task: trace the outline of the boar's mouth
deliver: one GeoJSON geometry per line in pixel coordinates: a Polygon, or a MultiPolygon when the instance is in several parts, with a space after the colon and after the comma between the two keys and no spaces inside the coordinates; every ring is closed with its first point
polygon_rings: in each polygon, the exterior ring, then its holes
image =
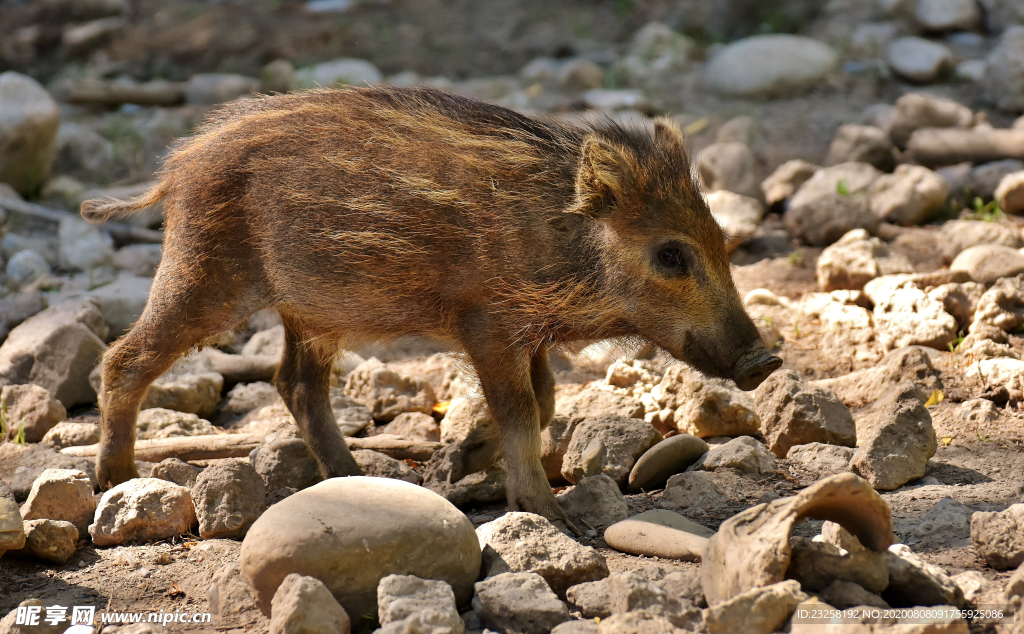
{"type": "Polygon", "coordinates": [[[782,359],[769,353],[759,340],[733,361],[723,363],[720,355],[712,354],[692,333],[686,332],[681,350],[668,350],[675,357],[711,377],[732,379],[741,390],[748,391],[755,389],[773,372],[783,364],[782,359]]]}
{"type": "Polygon", "coordinates": [[[749,391],[755,389],[773,372],[783,364],[782,359],[769,353],[763,346],[760,345],[745,353],[737,360],[733,374],[733,378],[740,390],[749,391]]]}

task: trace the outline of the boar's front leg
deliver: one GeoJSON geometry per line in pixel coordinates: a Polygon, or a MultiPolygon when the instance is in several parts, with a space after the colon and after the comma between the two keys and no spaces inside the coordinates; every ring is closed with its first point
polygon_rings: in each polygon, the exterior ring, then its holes
{"type": "Polygon", "coordinates": [[[478,341],[474,343],[464,342],[477,372],[494,421],[498,427],[507,476],[506,487],[510,510],[531,512],[544,516],[561,529],[580,534],[554,497],[541,463],[541,437],[542,415],[550,422],[554,401],[554,380],[547,362],[546,352],[536,354],[502,341],[478,341]]]}
{"type": "Polygon", "coordinates": [[[331,356],[308,343],[296,321],[283,315],[285,327],[285,343],[283,357],[275,380],[278,390],[297,423],[300,433],[317,462],[324,478],[354,475],[361,475],[361,471],[350,451],[339,429],[332,410],[329,396],[331,356]]]}

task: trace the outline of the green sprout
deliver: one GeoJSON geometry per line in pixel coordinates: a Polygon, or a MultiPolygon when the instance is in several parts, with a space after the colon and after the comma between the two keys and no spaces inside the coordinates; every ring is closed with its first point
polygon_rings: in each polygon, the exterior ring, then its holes
{"type": "Polygon", "coordinates": [[[24,446],[26,444],[24,428],[25,424],[23,419],[19,424],[17,435],[16,435],[14,440],[15,444],[24,446]]]}
{"type": "Polygon", "coordinates": [[[799,249],[788,254],[785,259],[790,265],[797,266],[801,265],[803,261],[805,254],[804,249],[799,249]]]}
{"type": "Polygon", "coordinates": [[[847,179],[840,179],[837,184],[837,193],[843,196],[849,195],[849,187],[847,179]]]}

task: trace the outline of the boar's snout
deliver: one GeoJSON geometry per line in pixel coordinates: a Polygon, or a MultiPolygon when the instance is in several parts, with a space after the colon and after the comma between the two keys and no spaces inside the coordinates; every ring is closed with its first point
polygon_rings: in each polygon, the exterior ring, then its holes
{"type": "Polygon", "coordinates": [[[783,364],[782,359],[769,353],[761,344],[757,347],[742,355],[734,366],[733,376],[736,384],[741,390],[748,391],[755,389],[773,372],[783,364]]]}

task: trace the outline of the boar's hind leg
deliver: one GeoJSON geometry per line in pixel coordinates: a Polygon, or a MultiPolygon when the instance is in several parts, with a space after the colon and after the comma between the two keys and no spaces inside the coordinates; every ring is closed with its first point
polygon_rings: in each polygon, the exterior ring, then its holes
{"type": "Polygon", "coordinates": [[[554,497],[541,463],[541,432],[542,415],[549,421],[554,407],[553,377],[545,353],[532,354],[501,343],[489,343],[476,347],[471,344],[466,346],[477,372],[495,423],[499,429],[502,452],[507,473],[506,486],[509,506],[512,511],[525,511],[542,515],[561,528],[580,534],[554,497]]]}
{"type": "Polygon", "coordinates": [[[279,392],[296,421],[302,436],[319,465],[323,478],[355,475],[361,475],[361,471],[350,451],[339,429],[330,404],[329,391],[332,357],[317,347],[309,345],[295,320],[283,315],[285,327],[285,344],[283,357],[275,380],[279,392]]]}

